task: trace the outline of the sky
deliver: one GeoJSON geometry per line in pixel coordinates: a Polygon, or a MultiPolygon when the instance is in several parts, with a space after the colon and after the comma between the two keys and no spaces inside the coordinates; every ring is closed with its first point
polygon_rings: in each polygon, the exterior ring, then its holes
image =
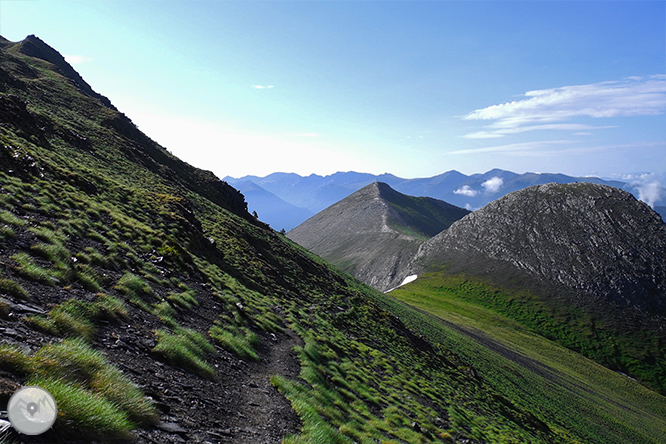
{"type": "Polygon", "coordinates": [[[339,171],[390,173],[407,178],[428,177],[454,169],[469,175],[497,168],[518,172],[546,172],[612,178],[666,178],[666,1],[346,1],[112,0],[0,0],[0,35],[15,42],[33,33],[63,54],[88,83],[134,121],[140,129],[177,156],[220,177],[263,176],[276,171],[326,175],[339,171]]]}

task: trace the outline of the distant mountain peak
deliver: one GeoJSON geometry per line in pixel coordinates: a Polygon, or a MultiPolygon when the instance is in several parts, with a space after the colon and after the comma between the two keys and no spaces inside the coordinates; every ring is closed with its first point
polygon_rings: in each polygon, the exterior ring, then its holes
{"type": "Polygon", "coordinates": [[[287,236],[363,281],[381,290],[386,290],[395,286],[395,276],[407,263],[425,240],[448,227],[455,221],[466,215],[469,211],[436,199],[425,197],[412,197],[396,191],[384,182],[375,181],[322,211],[289,232],[287,236]]]}

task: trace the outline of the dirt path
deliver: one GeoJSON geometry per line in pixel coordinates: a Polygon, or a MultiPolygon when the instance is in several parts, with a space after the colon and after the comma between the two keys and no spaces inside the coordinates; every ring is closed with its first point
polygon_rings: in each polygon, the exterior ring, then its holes
{"type": "Polygon", "coordinates": [[[270,377],[277,374],[296,378],[301,370],[293,347],[302,343],[299,337],[288,329],[284,333],[272,334],[263,334],[259,354],[262,358],[260,362],[250,362],[239,359],[223,350],[218,350],[218,356],[211,362],[218,367],[218,381],[207,381],[176,369],[184,378],[171,378],[165,374],[175,370],[168,365],[162,365],[163,372],[158,371],[150,380],[146,392],[151,394],[165,411],[160,424],[154,429],[138,431],[136,443],[279,444],[286,435],[298,432],[301,423],[289,403],[270,382],[270,377]]]}
{"type": "Polygon", "coordinates": [[[302,345],[302,341],[288,329],[287,332],[279,335],[273,334],[267,335],[269,340],[264,339],[260,352],[263,357],[261,362],[255,363],[248,363],[249,371],[246,379],[241,385],[243,389],[238,407],[235,424],[232,428],[234,432],[234,439],[229,441],[240,444],[268,444],[279,443],[287,434],[295,432],[300,426],[300,422],[289,402],[270,384],[270,377],[276,374],[295,377],[299,374],[300,368],[296,354],[291,350],[297,345],[302,345]]]}

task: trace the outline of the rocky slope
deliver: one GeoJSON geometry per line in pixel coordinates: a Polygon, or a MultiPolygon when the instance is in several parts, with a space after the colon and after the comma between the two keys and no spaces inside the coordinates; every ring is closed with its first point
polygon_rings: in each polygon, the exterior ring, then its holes
{"type": "Polygon", "coordinates": [[[510,194],[461,219],[448,229],[423,244],[403,276],[433,271],[443,276],[467,276],[508,291],[512,296],[502,296],[492,292],[476,301],[481,304],[511,317],[533,331],[581,353],[607,367],[631,375],[661,393],[666,392],[666,267],[666,223],[646,204],[638,201],[627,192],[607,186],[587,183],[550,184],[531,187],[510,194]]]}
{"type": "Polygon", "coordinates": [[[313,252],[366,283],[380,290],[385,291],[399,284],[397,274],[404,268],[423,242],[446,228],[456,220],[470,212],[433,198],[417,198],[400,194],[383,182],[376,182],[369,185],[317,214],[289,232],[288,237],[313,252]]]}
{"type": "Polygon", "coordinates": [[[628,193],[608,186],[586,183],[565,184],[550,184],[531,187],[510,194],[469,215],[423,245],[416,256],[409,273],[417,273],[434,264],[443,264],[461,256],[482,257],[505,263],[540,280],[570,289],[576,293],[591,295],[597,299],[611,301],[621,307],[634,307],[644,312],[663,315],[666,308],[666,225],[654,211],[628,193]]]}

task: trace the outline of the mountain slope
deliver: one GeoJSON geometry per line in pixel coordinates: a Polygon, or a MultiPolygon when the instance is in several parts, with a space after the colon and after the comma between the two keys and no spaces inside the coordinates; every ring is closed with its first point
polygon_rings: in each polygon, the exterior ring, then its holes
{"type": "Polygon", "coordinates": [[[248,215],[241,194],[209,173],[188,166],[138,131],[126,117],[80,89],[53,63],[21,53],[18,45],[0,38],[0,351],[0,401],[5,402],[20,385],[35,384],[48,388],[56,398],[60,412],[53,429],[40,437],[0,433],[0,441],[66,443],[112,442],[155,443],[210,442],[247,443],[504,443],[662,443],[666,434],[666,401],[635,383],[610,371],[602,374],[622,387],[617,391],[547,380],[537,367],[518,364],[427,315],[387,297],[331,267],[248,215]]]}
{"type": "Polygon", "coordinates": [[[445,229],[456,220],[466,215],[468,211],[438,200],[429,198],[417,198],[400,194],[383,182],[376,182],[367,186],[314,216],[292,230],[287,235],[291,239],[366,283],[383,291],[399,284],[395,282],[397,272],[405,267],[422,242],[445,229]]]}
{"type": "Polygon", "coordinates": [[[577,183],[566,185],[550,184],[531,187],[510,194],[465,217],[422,245],[408,270],[402,271],[404,276],[444,267],[446,275],[464,273],[507,288],[530,290],[535,300],[522,302],[544,307],[550,319],[537,322],[538,308],[535,313],[514,314],[543,333],[552,336],[559,317],[567,327],[562,342],[615,369],[630,373],[662,391],[666,390],[665,348],[663,343],[666,305],[666,225],[652,209],[626,192],[602,185],[577,183]]]}

